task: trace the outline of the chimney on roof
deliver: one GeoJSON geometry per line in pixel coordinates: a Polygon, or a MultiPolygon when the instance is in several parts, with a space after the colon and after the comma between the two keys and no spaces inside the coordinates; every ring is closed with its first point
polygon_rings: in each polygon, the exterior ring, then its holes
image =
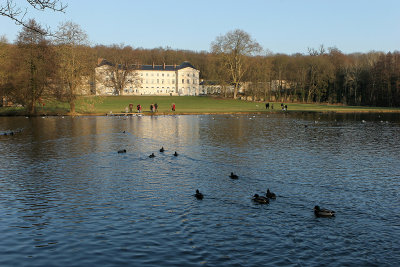
{"type": "Polygon", "coordinates": [[[155,65],[154,66],[154,61],[152,64],[152,68],[154,69],[155,65]]]}
{"type": "Polygon", "coordinates": [[[176,69],[176,64],[174,64],[174,69],[176,69]]]}
{"type": "Polygon", "coordinates": [[[163,66],[164,71],[166,67],[165,62],[164,61],[163,66]]]}

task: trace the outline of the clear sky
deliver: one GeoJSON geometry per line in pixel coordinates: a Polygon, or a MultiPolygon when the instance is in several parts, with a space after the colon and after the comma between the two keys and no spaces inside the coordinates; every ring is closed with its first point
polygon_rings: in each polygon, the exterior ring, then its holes
{"type": "MultiPolygon", "coordinates": [[[[322,44],[326,47],[335,47],[346,53],[360,52],[365,53],[372,50],[387,52],[400,50],[400,0],[205,0],[193,1],[187,0],[60,0],[68,5],[65,14],[50,11],[40,12],[31,11],[26,17],[33,17],[40,23],[56,29],[59,23],[65,21],[72,21],[80,25],[87,33],[92,45],[99,44],[107,45],[114,44],[122,44],[145,48],[166,47],[197,51],[209,51],[211,42],[218,36],[235,29],[241,29],[247,32],[264,48],[276,53],[307,53],[308,48],[317,48],[322,44]]],[[[0,35],[5,35],[9,41],[14,41],[21,28],[8,18],[0,17],[0,35]]],[[[19,4],[25,0],[14,0],[19,4]]]]}

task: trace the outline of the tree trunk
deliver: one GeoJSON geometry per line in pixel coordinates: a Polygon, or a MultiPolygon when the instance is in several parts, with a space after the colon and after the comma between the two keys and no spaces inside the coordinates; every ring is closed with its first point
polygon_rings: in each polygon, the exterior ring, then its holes
{"type": "Polygon", "coordinates": [[[70,113],[75,113],[75,102],[74,101],[70,101],[69,105],[70,103],[70,113]]]}
{"type": "Polygon", "coordinates": [[[238,84],[236,83],[235,82],[234,90],[234,94],[233,98],[236,99],[237,99],[238,88],[238,84]]]}
{"type": "Polygon", "coordinates": [[[35,113],[35,101],[33,100],[29,103],[28,110],[29,108],[29,113],[30,115],[34,115],[35,113]]]}

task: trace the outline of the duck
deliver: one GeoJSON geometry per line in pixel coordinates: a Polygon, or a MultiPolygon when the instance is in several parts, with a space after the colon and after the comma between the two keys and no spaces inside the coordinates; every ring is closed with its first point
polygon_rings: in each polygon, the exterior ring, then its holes
{"type": "Polygon", "coordinates": [[[172,155],[177,156],[178,156],[178,153],[175,151],[176,152],[172,155]]]}
{"type": "Polygon", "coordinates": [[[269,199],[268,198],[263,196],[258,196],[260,195],[256,194],[253,197],[253,201],[254,201],[261,204],[267,204],[269,203],[269,199]]]}
{"type": "Polygon", "coordinates": [[[202,198],[203,200],[203,194],[199,192],[199,191],[197,188],[195,195],[196,198],[201,200],[202,198]]]}
{"type": "Polygon", "coordinates": [[[158,151],[163,152],[165,151],[163,147],[158,151]]]}
{"type": "Polygon", "coordinates": [[[149,154],[149,158],[154,158],[155,156],[153,152],[150,156],[149,154]]]}
{"type": "Polygon", "coordinates": [[[237,175],[232,172],[231,173],[229,177],[232,179],[238,179],[239,178],[238,175],[237,175]]]}
{"type": "Polygon", "coordinates": [[[266,194],[266,197],[270,199],[276,199],[276,194],[271,192],[270,191],[268,187],[266,194]]]}
{"type": "Polygon", "coordinates": [[[126,153],[126,149],[122,149],[124,150],[118,150],[118,153],[126,153]]]}
{"type": "Polygon", "coordinates": [[[314,207],[314,214],[318,217],[331,217],[335,216],[335,211],[330,210],[326,209],[321,209],[318,205],[314,207]]]}

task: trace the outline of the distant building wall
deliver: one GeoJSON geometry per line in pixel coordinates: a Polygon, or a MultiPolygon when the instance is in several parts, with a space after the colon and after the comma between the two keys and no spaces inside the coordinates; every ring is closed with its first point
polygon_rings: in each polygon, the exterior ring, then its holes
{"type": "MultiPolygon", "coordinates": [[[[188,62],[185,62],[180,65],[141,65],[130,72],[126,79],[126,83],[122,93],[124,95],[199,95],[199,75],[200,71],[195,68],[188,62]]],[[[117,95],[118,93],[112,85],[111,80],[110,63],[103,62],[95,69],[96,83],[96,95],[117,95]]]]}

